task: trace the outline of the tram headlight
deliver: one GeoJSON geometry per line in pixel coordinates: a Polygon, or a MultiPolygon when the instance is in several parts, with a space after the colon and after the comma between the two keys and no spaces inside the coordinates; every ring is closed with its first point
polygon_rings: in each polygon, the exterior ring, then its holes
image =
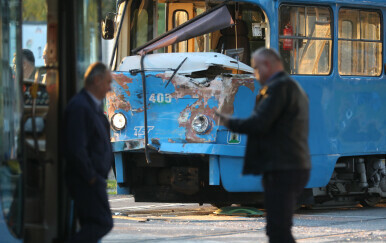
{"type": "Polygon", "coordinates": [[[193,130],[197,133],[201,134],[205,133],[209,130],[210,126],[210,122],[208,117],[206,115],[200,114],[193,119],[191,126],[192,125],[193,130]]]}
{"type": "Polygon", "coordinates": [[[113,115],[111,119],[111,124],[114,130],[119,131],[123,129],[126,125],[127,122],[125,116],[121,113],[117,113],[113,115]]]}

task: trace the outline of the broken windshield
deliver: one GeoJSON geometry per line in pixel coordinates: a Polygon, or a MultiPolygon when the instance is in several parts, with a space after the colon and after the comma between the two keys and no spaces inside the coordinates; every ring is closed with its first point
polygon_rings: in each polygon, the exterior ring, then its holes
{"type": "Polygon", "coordinates": [[[206,1],[161,1],[144,0],[131,2],[130,19],[130,49],[132,54],[136,54],[142,46],[147,48],[147,52],[152,53],[205,52],[218,52],[232,57],[239,60],[245,64],[250,65],[250,56],[252,52],[260,47],[265,46],[267,29],[268,27],[264,13],[257,5],[247,3],[227,2],[226,6],[232,19],[236,24],[227,22],[228,27],[222,26],[219,20],[224,20],[223,16],[208,21],[204,21],[198,25],[193,24],[199,31],[191,29],[186,23],[201,17],[218,6],[206,1]],[[167,32],[172,35],[160,42],[148,48],[148,47],[158,41],[165,37],[167,32]],[[177,35],[175,31],[183,27],[188,29],[177,35]],[[208,23],[212,24],[216,28],[209,28],[208,23]],[[203,27],[208,27],[208,31],[203,31],[203,27]],[[159,49],[150,50],[155,47],[159,49]],[[180,37],[185,34],[185,38],[180,37]]]}
{"type": "Polygon", "coordinates": [[[199,36],[205,34],[232,26],[234,22],[230,14],[226,5],[221,5],[208,11],[174,28],[163,35],[151,41],[140,47],[133,50],[132,53],[147,53],[160,48],[164,47],[199,36]]]}

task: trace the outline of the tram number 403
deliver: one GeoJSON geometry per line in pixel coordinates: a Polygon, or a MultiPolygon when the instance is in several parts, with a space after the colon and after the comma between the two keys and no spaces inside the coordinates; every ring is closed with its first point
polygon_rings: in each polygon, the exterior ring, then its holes
{"type": "Polygon", "coordinates": [[[153,103],[171,103],[172,99],[172,98],[171,94],[166,94],[160,93],[154,94],[154,93],[149,97],[149,101],[153,103]]]}

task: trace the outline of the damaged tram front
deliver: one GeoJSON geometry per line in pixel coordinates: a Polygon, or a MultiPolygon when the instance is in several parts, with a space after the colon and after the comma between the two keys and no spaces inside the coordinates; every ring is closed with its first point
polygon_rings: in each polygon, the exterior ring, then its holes
{"type": "Polygon", "coordinates": [[[258,7],[251,4],[235,4],[221,5],[205,1],[185,1],[169,3],[164,1],[130,2],[121,4],[121,15],[126,14],[120,30],[121,35],[112,65],[120,61],[113,75],[114,81],[106,100],[106,109],[112,125],[112,142],[115,153],[115,159],[118,188],[118,193],[133,193],[137,201],[162,201],[212,203],[218,205],[223,205],[241,201],[249,196],[241,193],[232,196],[223,187],[220,178],[220,162],[233,160],[234,156],[242,162],[246,137],[226,130],[214,115],[215,111],[243,116],[250,115],[259,86],[249,65],[251,51],[266,45],[263,26],[266,26],[264,12],[258,7]],[[122,42],[130,43],[127,47],[134,55],[122,58],[122,42]],[[252,28],[257,22],[260,26],[252,33],[252,28]]]}
{"type": "MultiPolygon", "coordinates": [[[[384,127],[376,125],[385,123],[386,106],[379,106],[375,112],[373,102],[386,102],[385,84],[380,82],[384,77],[382,70],[382,38],[374,32],[368,44],[375,46],[372,50],[363,49],[364,56],[353,56],[354,51],[341,47],[341,42],[333,31],[340,31],[338,36],[344,36],[347,28],[334,30],[334,26],[345,27],[345,19],[362,28],[375,24],[375,32],[382,28],[382,13],[369,8],[358,10],[362,6],[360,1],[353,1],[348,5],[327,0],[318,5],[310,3],[287,4],[280,1],[265,0],[244,2],[211,0],[191,1],[148,0],[136,1],[119,1],[119,10],[114,20],[106,18],[103,31],[104,38],[114,38],[115,46],[110,63],[113,73],[112,91],[106,97],[106,111],[111,124],[111,140],[115,156],[116,175],[119,194],[133,194],[136,201],[181,202],[210,203],[217,206],[225,206],[233,203],[248,204],[261,203],[261,176],[242,176],[243,159],[247,136],[231,132],[219,123],[214,111],[239,117],[248,117],[251,113],[260,88],[250,65],[250,54],[261,47],[271,47],[279,51],[283,58],[286,70],[303,86],[310,99],[310,145],[313,168],[304,198],[309,199],[307,203],[331,201],[355,202],[363,201],[369,204],[386,196],[385,162],[386,146],[386,131],[384,127]],[[372,92],[377,101],[367,99],[358,105],[355,97],[366,95],[361,93],[361,88],[372,92]],[[374,137],[363,129],[374,123],[381,137],[374,137]],[[365,65],[355,70],[347,65],[359,57],[365,65]],[[364,139],[350,140],[344,134],[356,134],[359,130],[364,139]],[[364,14],[370,18],[347,19],[353,14],[364,14]],[[351,111],[353,121],[341,115],[351,111]],[[334,25],[334,12],[337,12],[339,24],[334,25]],[[362,88],[371,78],[373,87],[362,88]],[[331,47],[339,41],[339,48],[331,47]],[[355,84],[347,82],[351,77],[355,84]],[[378,182],[372,182],[375,174],[378,182]],[[353,128],[354,123],[361,127],[353,128]],[[338,191],[333,188],[345,188],[338,191]]],[[[374,8],[385,8],[381,0],[373,0],[374,8]]]]}

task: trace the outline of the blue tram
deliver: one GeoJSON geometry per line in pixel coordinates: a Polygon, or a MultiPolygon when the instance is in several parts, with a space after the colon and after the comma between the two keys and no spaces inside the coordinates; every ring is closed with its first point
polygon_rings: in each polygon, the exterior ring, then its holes
{"type": "Polygon", "coordinates": [[[382,0],[361,1],[325,0],[315,2],[305,1],[258,0],[242,1],[218,1],[214,0],[188,1],[143,0],[121,2],[116,19],[115,47],[111,62],[114,79],[112,89],[106,99],[106,111],[111,123],[111,140],[114,150],[118,193],[135,195],[136,201],[182,202],[211,203],[218,206],[229,205],[233,203],[252,204],[261,202],[261,176],[242,175],[243,158],[247,136],[228,131],[214,115],[215,111],[239,117],[247,117],[251,113],[259,87],[250,64],[250,53],[263,46],[277,49],[283,57],[286,71],[307,91],[310,102],[310,129],[309,142],[312,159],[311,177],[303,196],[303,204],[347,204],[360,202],[364,205],[373,206],[386,196],[386,173],[385,166],[386,144],[386,98],[385,33],[386,3],[382,0]]]}

